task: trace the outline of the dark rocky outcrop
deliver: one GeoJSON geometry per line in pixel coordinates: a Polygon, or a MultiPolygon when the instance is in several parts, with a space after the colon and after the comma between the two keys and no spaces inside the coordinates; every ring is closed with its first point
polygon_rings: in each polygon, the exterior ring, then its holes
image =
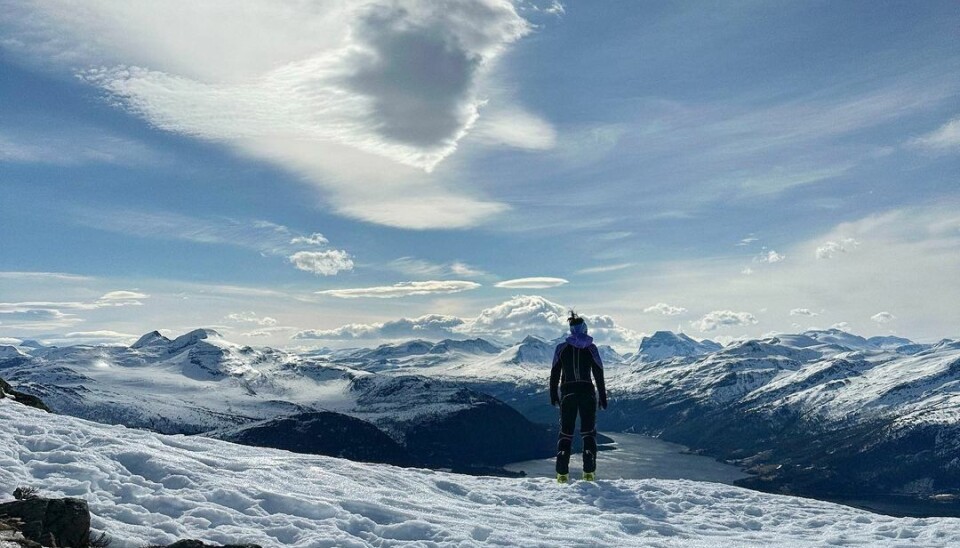
{"type": "Polygon", "coordinates": [[[409,465],[413,463],[408,451],[374,425],[366,421],[338,413],[326,411],[315,411],[262,421],[234,429],[213,434],[214,437],[235,443],[260,447],[267,447],[300,453],[333,456],[357,461],[409,465]]]}
{"type": "Polygon", "coordinates": [[[44,546],[75,547],[85,547],[90,545],[90,514],[86,501],[74,498],[50,499],[39,497],[34,497],[0,504],[0,518],[10,524],[17,522],[16,527],[25,538],[44,546]]]}
{"type": "Polygon", "coordinates": [[[23,548],[41,548],[41,544],[25,538],[20,531],[21,524],[19,520],[7,518],[0,518],[0,546],[6,546],[11,544],[23,548]]]}
{"type": "Polygon", "coordinates": [[[22,404],[49,412],[51,411],[38,397],[20,392],[15,390],[6,382],[2,379],[0,379],[0,398],[11,398],[22,404]]]}

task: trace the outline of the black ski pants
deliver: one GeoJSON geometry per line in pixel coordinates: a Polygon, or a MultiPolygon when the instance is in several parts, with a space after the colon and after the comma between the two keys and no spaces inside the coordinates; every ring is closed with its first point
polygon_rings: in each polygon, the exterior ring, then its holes
{"type": "Polygon", "coordinates": [[[583,439],[583,471],[593,473],[596,468],[596,454],[597,450],[596,433],[597,398],[593,386],[585,384],[568,391],[561,389],[560,416],[560,428],[556,466],[556,473],[561,474],[568,474],[572,443],[577,416],[580,416],[580,432],[583,439]]]}

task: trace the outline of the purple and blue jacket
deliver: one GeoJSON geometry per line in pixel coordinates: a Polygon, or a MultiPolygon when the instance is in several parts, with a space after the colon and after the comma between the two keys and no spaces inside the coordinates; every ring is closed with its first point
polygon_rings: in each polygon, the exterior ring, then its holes
{"type": "Polygon", "coordinates": [[[550,392],[552,401],[560,401],[560,392],[567,393],[583,390],[593,391],[593,380],[595,380],[599,401],[606,402],[606,396],[602,361],[597,348],[593,342],[593,338],[586,334],[586,324],[571,326],[572,334],[556,347],[552,365],[550,381],[550,392]]]}

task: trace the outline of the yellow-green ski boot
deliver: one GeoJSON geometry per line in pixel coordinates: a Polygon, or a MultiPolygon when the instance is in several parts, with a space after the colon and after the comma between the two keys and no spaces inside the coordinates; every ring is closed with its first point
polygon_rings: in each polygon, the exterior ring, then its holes
{"type": "Polygon", "coordinates": [[[595,473],[591,472],[585,472],[583,475],[582,479],[585,481],[594,481],[595,479],[595,473]]]}
{"type": "Polygon", "coordinates": [[[559,474],[558,472],[557,477],[557,482],[561,484],[565,484],[568,483],[569,478],[569,474],[559,474]]]}

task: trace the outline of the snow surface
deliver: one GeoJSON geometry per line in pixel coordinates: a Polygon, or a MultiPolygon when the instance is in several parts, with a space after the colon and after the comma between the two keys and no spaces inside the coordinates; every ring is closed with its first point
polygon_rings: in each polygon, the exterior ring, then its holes
{"type": "Polygon", "coordinates": [[[95,530],[106,531],[120,548],[192,538],[221,543],[252,542],[268,546],[318,547],[541,546],[749,547],[754,546],[905,546],[945,547],[960,545],[960,520],[951,518],[894,518],[813,500],[765,494],[726,485],[679,480],[628,480],[577,482],[562,487],[547,479],[516,479],[477,477],[354,462],[236,445],[200,437],[168,436],[45,413],[13,402],[0,401],[0,493],[10,493],[21,484],[37,487],[47,495],[82,497],[89,502],[95,530]]]}

